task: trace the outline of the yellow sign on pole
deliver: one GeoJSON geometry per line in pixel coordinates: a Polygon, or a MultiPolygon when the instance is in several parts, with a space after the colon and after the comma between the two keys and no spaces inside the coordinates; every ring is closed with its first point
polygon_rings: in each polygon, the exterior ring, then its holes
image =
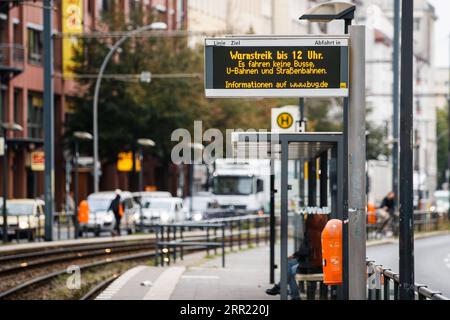
{"type": "MultiPolygon", "coordinates": [[[[118,154],[117,169],[118,171],[125,172],[129,172],[133,171],[133,153],[131,152],[123,152],[118,154]]],[[[135,159],[136,172],[140,172],[141,168],[140,162],[137,156],[135,159]]]]}
{"type": "MultiPolygon", "coordinates": [[[[74,34],[83,32],[83,0],[62,0],[62,32],[74,34]]],[[[74,67],[73,56],[74,58],[75,50],[79,45],[77,37],[64,37],[62,41],[63,57],[63,75],[69,75],[73,74],[72,68],[74,67]]]]}

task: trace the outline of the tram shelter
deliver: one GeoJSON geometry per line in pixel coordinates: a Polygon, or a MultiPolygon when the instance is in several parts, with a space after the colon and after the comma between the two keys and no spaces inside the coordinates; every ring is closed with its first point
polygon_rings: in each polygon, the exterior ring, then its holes
{"type": "MultiPolygon", "coordinates": [[[[304,223],[300,232],[315,239],[310,243],[314,264],[301,269],[306,273],[316,273],[318,267],[321,268],[321,257],[320,234],[326,222],[330,219],[344,219],[344,194],[343,190],[344,178],[343,174],[344,156],[343,133],[324,133],[298,132],[292,133],[258,132],[235,132],[232,137],[233,145],[233,154],[236,159],[271,159],[270,234],[270,281],[274,283],[276,230],[275,225],[275,193],[279,192],[280,198],[280,294],[281,300],[288,300],[288,285],[287,281],[288,273],[288,240],[289,208],[288,204],[289,192],[293,189],[288,180],[289,166],[289,160],[297,160],[301,163],[307,162],[308,174],[302,177],[306,180],[299,183],[307,188],[300,196],[303,206],[300,210],[303,217],[313,223],[304,223]],[[313,213],[308,213],[306,208],[329,208],[324,212],[318,209],[313,213]],[[280,179],[279,191],[275,189],[275,179],[280,179]],[[281,169],[276,172],[274,168],[277,159],[281,169]]],[[[348,261],[347,257],[348,253],[344,248],[343,253],[343,284],[337,292],[343,292],[348,286],[348,261]]],[[[346,238],[344,234],[343,239],[343,248],[347,247],[346,238]]]]}

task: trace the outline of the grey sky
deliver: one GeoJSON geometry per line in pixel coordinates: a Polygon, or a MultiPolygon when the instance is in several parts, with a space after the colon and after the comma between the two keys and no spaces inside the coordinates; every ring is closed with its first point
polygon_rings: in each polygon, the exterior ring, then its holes
{"type": "Polygon", "coordinates": [[[429,0],[435,8],[438,19],[435,25],[435,33],[434,37],[435,45],[435,66],[448,66],[450,57],[449,56],[449,46],[450,24],[450,0],[429,0]]]}

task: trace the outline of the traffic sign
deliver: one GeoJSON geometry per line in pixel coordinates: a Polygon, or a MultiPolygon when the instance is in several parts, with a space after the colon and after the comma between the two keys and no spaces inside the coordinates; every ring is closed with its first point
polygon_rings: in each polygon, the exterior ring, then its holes
{"type": "Polygon", "coordinates": [[[272,124],[271,128],[272,132],[298,132],[298,124],[300,116],[299,115],[299,110],[298,106],[285,106],[280,108],[272,108],[272,124]]]}
{"type": "Polygon", "coordinates": [[[277,118],[277,123],[279,127],[285,129],[289,129],[293,124],[293,119],[292,115],[286,112],[279,114],[277,118]]]}
{"type": "Polygon", "coordinates": [[[206,97],[348,97],[349,67],[349,41],[347,36],[328,36],[276,37],[258,36],[219,38],[210,38],[205,40],[205,91],[206,97]]]}
{"type": "MultiPolygon", "coordinates": [[[[118,171],[123,172],[129,172],[133,171],[133,153],[131,152],[122,152],[118,154],[117,169],[118,171]]],[[[135,157],[135,169],[138,173],[141,169],[140,161],[139,161],[138,157],[135,157]]]]}

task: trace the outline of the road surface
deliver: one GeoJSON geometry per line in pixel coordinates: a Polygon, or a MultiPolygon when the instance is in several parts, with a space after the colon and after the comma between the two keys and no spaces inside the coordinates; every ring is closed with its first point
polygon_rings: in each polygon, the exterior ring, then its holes
{"type": "MultiPolygon", "coordinates": [[[[442,292],[445,296],[450,297],[450,235],[445,235],[415,240],[414,246],[415,258],[415,282],[427,285],[430,289],[442,292]]],[[[391,268],[394,272],[398,272],[399,257],[398,248],[398,242],[394,243],[381,245],[367,248],[367,256],[369,260],[373,260],[385,267],[391,268]]]]}

